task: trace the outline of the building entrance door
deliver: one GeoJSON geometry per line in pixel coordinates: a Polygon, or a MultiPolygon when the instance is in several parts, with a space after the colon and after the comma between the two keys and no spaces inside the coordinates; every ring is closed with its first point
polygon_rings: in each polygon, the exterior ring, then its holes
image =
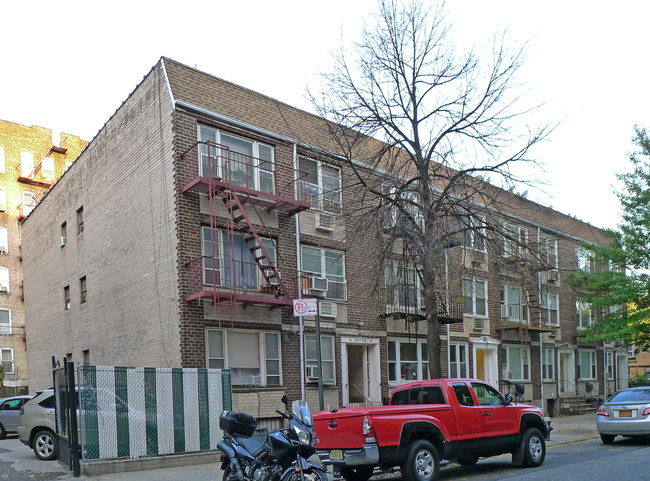
{"type": "Polygon", "coordinates": [[[559,394],[565,396],[574,394],[576,390],[575,381],[575,373],[574,356],[573,352],[563,352],[559,351],[559,394]]]}
{"type": "Polygon", "coordinates": [[[342,338],[342,350],[343,405],[347,407],[372,405],[381,403],[381,393],[379,385],[380,375],[379,368],[380,364],[379,357],[379,340],[362,338],[342,338]]]}

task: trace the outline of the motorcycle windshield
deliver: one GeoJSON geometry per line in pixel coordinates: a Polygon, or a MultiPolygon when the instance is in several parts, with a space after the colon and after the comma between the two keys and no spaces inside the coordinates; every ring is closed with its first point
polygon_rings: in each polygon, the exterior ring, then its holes
{"type": "Polygon", "coordinates": [[[292,404],[292,412],[295,418],[296,418],[304,425],[308,427],[312,427],[312,419],[310,411],[306,401],[302,400],[295,400],[292,404]]]}

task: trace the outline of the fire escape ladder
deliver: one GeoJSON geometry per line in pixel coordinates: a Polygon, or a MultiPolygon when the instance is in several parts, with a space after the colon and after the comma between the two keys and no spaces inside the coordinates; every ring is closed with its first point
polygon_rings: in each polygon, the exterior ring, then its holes
{"type": "Polygon", "coordinates": [[[283,283],[280,274],[268,253],[258,233],[258,229],[252,223],[243,206],[243,202],[239,195],[233,193],[232,201],[226,204],[229,215],[235,229],[240,232],[250,252],[262,275],[276,298],[286,297],[288,291],[283,283]],[[246,222],[241,226],[242,220],[246,222]]]}
{"type": "Polygon", "coordinates": [[[536,276],[532,273],[528,272],[524,275],[525,279],[525,286],[527,303],[529,310],[530,319],[529,320],[529,325],[536,327],[542,327],[542,314],[539,295],[539,290],[536,276]]]}

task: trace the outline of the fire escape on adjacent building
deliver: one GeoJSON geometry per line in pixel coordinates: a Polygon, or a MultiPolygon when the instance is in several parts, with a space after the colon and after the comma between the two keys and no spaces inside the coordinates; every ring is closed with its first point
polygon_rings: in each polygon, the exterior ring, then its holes
{"type": "Polygon", "coordinates": [[[292,298],[286,285],[296,285],[296,280],[289,277],[275,240],[264,221],[272,213],[277,212],[289,217],[309,208],[311,203],[298,199],[305,198],[302,194],[303,182],[297,170],[274,163],[272,157],[259,158],[237,152],[226,146],[210,142],[198,142],[181,156],[182,162],[200,166],[198,175],[180,189],[182,193],[197,193],[206,195],[209,206],[210,225],[203,227],[202,255],[185,263],[189,292],[185,297],[186,302],[201,299],[213,301],[216,315],[220,307],[229,308],[231,320],[237,305],[248,306],[254,305],[275,308],[292,305],[292,298]]]}

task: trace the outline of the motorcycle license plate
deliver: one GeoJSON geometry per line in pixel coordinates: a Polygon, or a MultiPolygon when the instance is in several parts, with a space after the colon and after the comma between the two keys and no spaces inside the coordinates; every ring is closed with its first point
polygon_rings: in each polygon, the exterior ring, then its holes
{"type": "Polygon", "coordinates": [[[343,460],[344,457],[343,454],[342,450],[332,450],[330,453],[330,459],[333,460],[343,460]]]}
{"type": "Polygon", "coordinates": [[[619,411],[619,417],[631,417],[632,413],[631,410],[621,410],[623,411],[619,411]]]}

